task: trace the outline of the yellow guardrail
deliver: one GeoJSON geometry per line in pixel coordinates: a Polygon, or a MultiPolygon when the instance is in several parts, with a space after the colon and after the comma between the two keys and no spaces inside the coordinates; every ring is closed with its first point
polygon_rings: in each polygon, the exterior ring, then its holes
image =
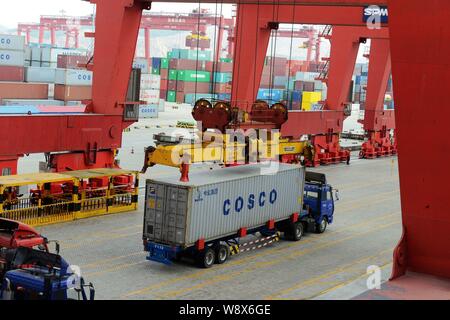
{"type": "MultiPolygon", "coordinates": [[[[5,183],[0,183],[0,217],[19,221],[34,226],[39,226],[69,221],[103,215],[137,210],[138,206],[138,192],[139,178],[137,172],[126,172],[122,170],[106,169],[94,169],[96,170],[76,171],[68,173],[64,176],[57,174],[47,174],[45,182],[36,181],[27,176],[25,180],[21,175],[4,178],[5,183]],[[74,181],[73,193],[47,194],[43,195],[33,194],[29,197],[11,197],[11,191],[19,185],[37,185],[41,187],[50,180],[54,183],[74,181]],[[96,189],[79,190],[80,183],[88,179],[102,177],[109,177],[109,185],[96,189]],[[133,176],[132,180],[123,185],[115,185],[113,180],[122,175],[133,176]]],[[[49,188],[43,191],[48,192],[49,188]]]]}

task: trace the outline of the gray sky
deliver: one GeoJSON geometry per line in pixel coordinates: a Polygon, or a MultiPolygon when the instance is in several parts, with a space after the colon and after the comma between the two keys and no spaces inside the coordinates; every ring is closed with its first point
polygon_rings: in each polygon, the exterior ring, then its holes
{"type": "MultiPolygon", "coordinates": [[[[0,11],[0,25],[8,28],[12,28],[16,27],[18,22],[38,22],[40,15],[57,15],[61,14],[61,10],[65,10],[65,15],[74,16],[81,16],[93,14],[93,5],[88,2],[79,0],[23,0],[19,1],[7,0],[2,0],[2,8],[0,11]]],[[[198,4],[187,4],[153,3],[151,12],[179,12],[184,13],[192,11],[192,9],[198,8],[198,4]]],[[[231,5],[223,5],[223,13],[227,16],[231,14],[231,5]]],[[[216,6],[215,4],[204,5],[201,8],[210,8],[214,13],[216,6]]]]}

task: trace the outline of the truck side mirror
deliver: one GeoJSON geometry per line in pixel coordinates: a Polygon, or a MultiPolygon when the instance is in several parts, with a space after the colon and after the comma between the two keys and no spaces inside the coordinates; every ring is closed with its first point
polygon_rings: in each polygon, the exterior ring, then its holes
{"type": "Polygon", "coordinates": [[[339,190],[337,189],[335,189],[335,201],[339,201],[340,197],[339,199],[339,190]]]}

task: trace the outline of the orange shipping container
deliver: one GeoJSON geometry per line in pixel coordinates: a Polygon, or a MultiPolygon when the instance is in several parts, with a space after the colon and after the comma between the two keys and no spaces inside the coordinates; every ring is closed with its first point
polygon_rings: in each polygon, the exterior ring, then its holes
{"type": "Polygon", "coordinates": [[[32,83],[10,82],[0,82],[0,99],[48,99],[48,84],[38,83],[32,83]]]}
{"type": "Polygon", "coordinates": [[[73,101],[86,100],[91,99],[91,90],[92,92],[91,86],[77,86],[63,85],[55,84],[54,98],[57,100],[69,101],[73,101]]]}

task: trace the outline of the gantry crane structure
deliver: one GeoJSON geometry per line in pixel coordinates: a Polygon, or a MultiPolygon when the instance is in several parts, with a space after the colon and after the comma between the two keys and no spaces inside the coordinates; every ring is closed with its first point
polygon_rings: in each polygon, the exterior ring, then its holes
{"type": "MultiPolygon", "coordinates": [[[[228,44],[227,51],[227,56],[231,58],[234,52],[234,38],[235,18],[226,18],[216,13],[203,12],[181,13],[148,13],[144,13],[141,20],[141,29],[144,30],[144,58],[150,58],[150,30],[166,30],[189,31],[194,35],[206,34],[208,26],[217,26],[217,35],[215,51],[215,60],[219,59],[222,53],[222,44],[226,31],[228,44]]],[[[38,43],[43,44],[45,31],[50,32],[50,43],[52,46],[56,45],[56,31],[65,31],[66,35],[65,46],[70,47],[72,42],[75,48],[79,48],[79,39],[80,31],[79,27],[84,26],[92,27],[94,24],[94,16],[52,16],[46,15],[41,17],[39,23],[19,23],[17,29],[18,35],[25,34],[27,43],[31,43],[31,31],[39,31],[38,43]]],[[[320,45],[317,41],[316,35],[317,31],[312,28],[305,28],[298,30],[279,30],[274,36],[281,38],[303,38],[308,39],[307,57],[306,61],[313,61],[318,63],[320,54],[320,45]],[[312,55],[314,46],[311,44],[314,44],[316,49],[315,56],[312,55]]]]}
{"type": "MultiPolygon", "coordinates": [[[[353,53],[354,34],[336,31],[343,27],[366,27],[362,18],[364,7],[370,5],[389,6],[389,18],[388,33],[396,102],[395,121],[397,133],[403,233],[394,253],[393,279],[412,271],[420,273],[450,278],[450,216],[448,212],[450,201],[445,188],[435,188],[436,168],[440,169],[439,176],[445,179],[450,173],[446,165],[449,159],[446,131],[450,110],[445,104],[449,83],[450,68],[446,62],[450,49],[450,28],[441,28],[450,11],[450,3],[445,0],[434,1],[424,6],[422,0],[290,0],[275,3],[270,0],[260,0],[257,5],[253,0],[239,0],[237,19],[234,76],[231,101],[253,101],[258,88],[255,78],[260,79],[271,32],[280,22],[334,25],[334,38],[342,37],[344,45],[330,58],[342,62],[335,67],[340,77],[333,76],[330,64],[329,85],[337,81],[344,84],[328,91],[327,110],[319,112],[307,112],[290,115],[287,123],[282,128],[285,134],[297,134],[301,131],[332,136],[340,130],[344,116],[345,98],[354,64],[353,53]],[[428,145],[427,152],[428,162],[418,155],[419,146],[428,145]],[[428,134],[417,134],[419,130],[428,134]],[[431,110],[425,111],[424,106],[431,110]]],[[[3,159],[25,153],[49,151],[80,150],[57,157],[68,164],[98,162],[101,154],[107,159],[121,144],[121,130],[134,120],[123,117],[129,104],[124,101],[133,60],[142,12],[151,8],[151,2],[144,0],[91,0],[97,5],[95,37],[93,93],[88,115],[25,116],[0,116],[0,133],[5,137],[15,137],[0,141],[0,153],[3,159]]],[[[223,3],[236,3],[236,0],[224,0],[223,3]]],[[[374,110],[373,115],[378,116],[381,110],[374,110]]],[[[214,0],[199,0],[204,3],[214,0]]]]}

